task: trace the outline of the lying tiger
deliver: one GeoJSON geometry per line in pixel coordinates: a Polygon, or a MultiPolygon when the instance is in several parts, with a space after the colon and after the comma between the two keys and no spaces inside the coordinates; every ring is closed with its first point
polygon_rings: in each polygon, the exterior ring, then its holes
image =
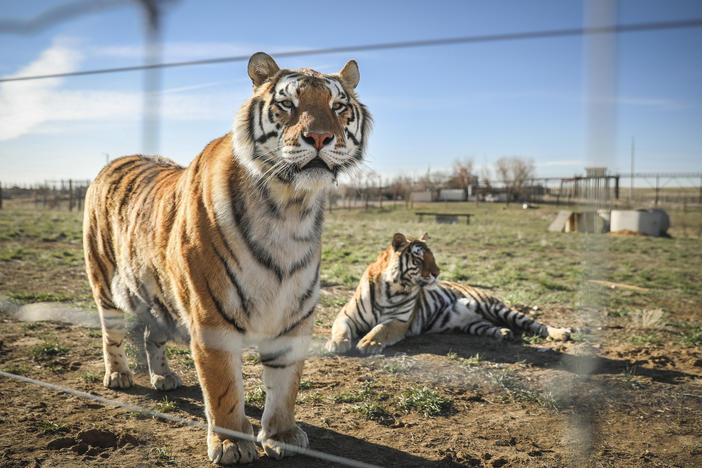
{"type": "Polygon", "coordinates": [[[375,354],[408,336],[457,331],[474,335],[508,339],[513,337],[513,332],[523,332],[557,340],[568,340],[571,330],[567,328],[556,328],[541,324],[507,306],[498,299],[477,288],[448,281],[438,281],[439,271],[433,254],[426,243],[426,232],[418,239],[411,239],[398,232],[393,238],[392,243],[365,271],[352,299],[345,305],[333,324],[331,338],[326,344],[326,350],[336,353],[348,352],[357,338],[362,337],[355,346],[362,354],[375,354]]]}

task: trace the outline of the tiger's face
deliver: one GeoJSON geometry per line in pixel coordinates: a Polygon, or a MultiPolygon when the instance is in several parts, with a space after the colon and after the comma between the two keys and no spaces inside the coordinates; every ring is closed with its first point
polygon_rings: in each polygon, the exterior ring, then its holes
{"type": "Polygon", "coordinates": [[[254,95],[239,111],[234,128],[235,152],[250,173],[256,177],[291,185],[295,190],[316,191],[335,181],[339,174],[355,166],[363,157],[371,122],[369,113],[356,97],[354,90],[360,78],[356,61],[349,61],[338,74],[322,74],[310,69],[290,70],[280,69],[270,56],[257,52],[249,61],[248,71],[254,86],[254,95]]]}
{"type": "Polygon", "coordinates": [[[399,283],[404,287],[410,287],[414,286],[425,287],[434,285],[438,280],[440,271],[436,263],[432,252],[429,248],[425,241],[428,237],[425,232],[419,239],[410,239],[400,233],[396,233],[393,238],[392,243],[393,255],[387,271],[393,281],[399,283]]]}

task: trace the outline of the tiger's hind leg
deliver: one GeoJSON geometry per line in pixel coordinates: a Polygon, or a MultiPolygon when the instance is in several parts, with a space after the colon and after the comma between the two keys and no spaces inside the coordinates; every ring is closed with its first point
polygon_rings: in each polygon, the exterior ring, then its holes
{"type": "Polygon", "coordinates": [[[486,320],[477,320],[466,325],[462,330],[466,333],[478,336],[486,336],[502,340],[510,340],[514,339],[514,333],[508,328],[498,326],[486,320]]]}
{"type": "MultiPolygon", "coordinates": [[[[501,321],[496,320],[486,312],[484,305],[472,298],[462,298],[457,300],[453,307],[445,310],[433,319],[433,324],[422,331],[430,333],[439,333],[457,331],[477,336],[486,336],[502,340],[511,340],[515,337],[511,329],[503,326],[501,321]]],[[[418,334],[416,329],[412,334],[418,334]]]]}
{"type": "Polygon", "coordinates": [[[110,304],[105,301],[100,301],[98,306],[102,328],[103,348],[103,353],[106,371],[103,382],[106,388],[130,388],[133,384],[133,374],[129,368],[128,361],[125,351],[125,338],[127,333],[124,315],[123,311],[110,304]]]}
{"type": "Polygon", "coordinates": [[[564,341],[568,340],[572,331],[570,328],[563,328],[553,327],[539,323],[530,317],[515,310],[511,309],[505,305],[500,304],[496,313],[499,318],[512,329],[520,330],[526,333],[557,341],[564,341]]]}
{"type": "Polygon", "coordinates": [[[570,337],[572,330],[571,328],[565,328],[553,327],[535,322],[531,326],[531,332],[536,335],[539,335],[545,338],[556,341],[567,341],[570,337]]]}
{"type": "Polygon", "coordinates": [[[147,323],[145,327],[144,338],[145,348],[151,383],[155,389],[165,391],[171,390],[182,386],[182,380],[178,375],[171,371],[166,354],[166,343],[169,336],[162,327],[152,323],[147,323]]]}

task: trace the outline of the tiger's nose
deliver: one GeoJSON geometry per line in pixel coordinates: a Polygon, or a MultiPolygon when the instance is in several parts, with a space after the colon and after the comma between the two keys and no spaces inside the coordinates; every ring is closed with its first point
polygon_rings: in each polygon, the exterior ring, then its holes
{"type": "Polygon", "coordinates": [[[312,145],[315,149],[319,150],[332,141],[333,137],[330,133],[307,133],[302,136],[303,140],[312,145]]]}

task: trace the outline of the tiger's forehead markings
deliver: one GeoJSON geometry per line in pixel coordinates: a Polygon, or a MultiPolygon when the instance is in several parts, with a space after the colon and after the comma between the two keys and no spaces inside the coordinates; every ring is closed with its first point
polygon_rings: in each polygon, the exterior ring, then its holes
{"type": "Polygon", "coordinates": [[[338,80],[329,78],[325,78],[327,85],[332,91],[333,97],[338,97],[345,100],[349,98],[347,96],[338,80]]]}
{"type": "Polygon", "coordinates": [[[313,74],[293,72],[281,77],[275,85],[274,90],[275,94],[281,96],[286,96],[290,97],[297,96],[302,89],[307,88],[325,89],[330,92],[333,98],[339,96],[346,100],[347,96],[343,91],[343,88],[336,82],[315,72],[313,74]]]}
{"type": "Polygon", "coordinates": [[[423,255],[425,252],[425,247],[420,244],[414,244],[410,249],[412,254],[415,255],[423,255]]]}

